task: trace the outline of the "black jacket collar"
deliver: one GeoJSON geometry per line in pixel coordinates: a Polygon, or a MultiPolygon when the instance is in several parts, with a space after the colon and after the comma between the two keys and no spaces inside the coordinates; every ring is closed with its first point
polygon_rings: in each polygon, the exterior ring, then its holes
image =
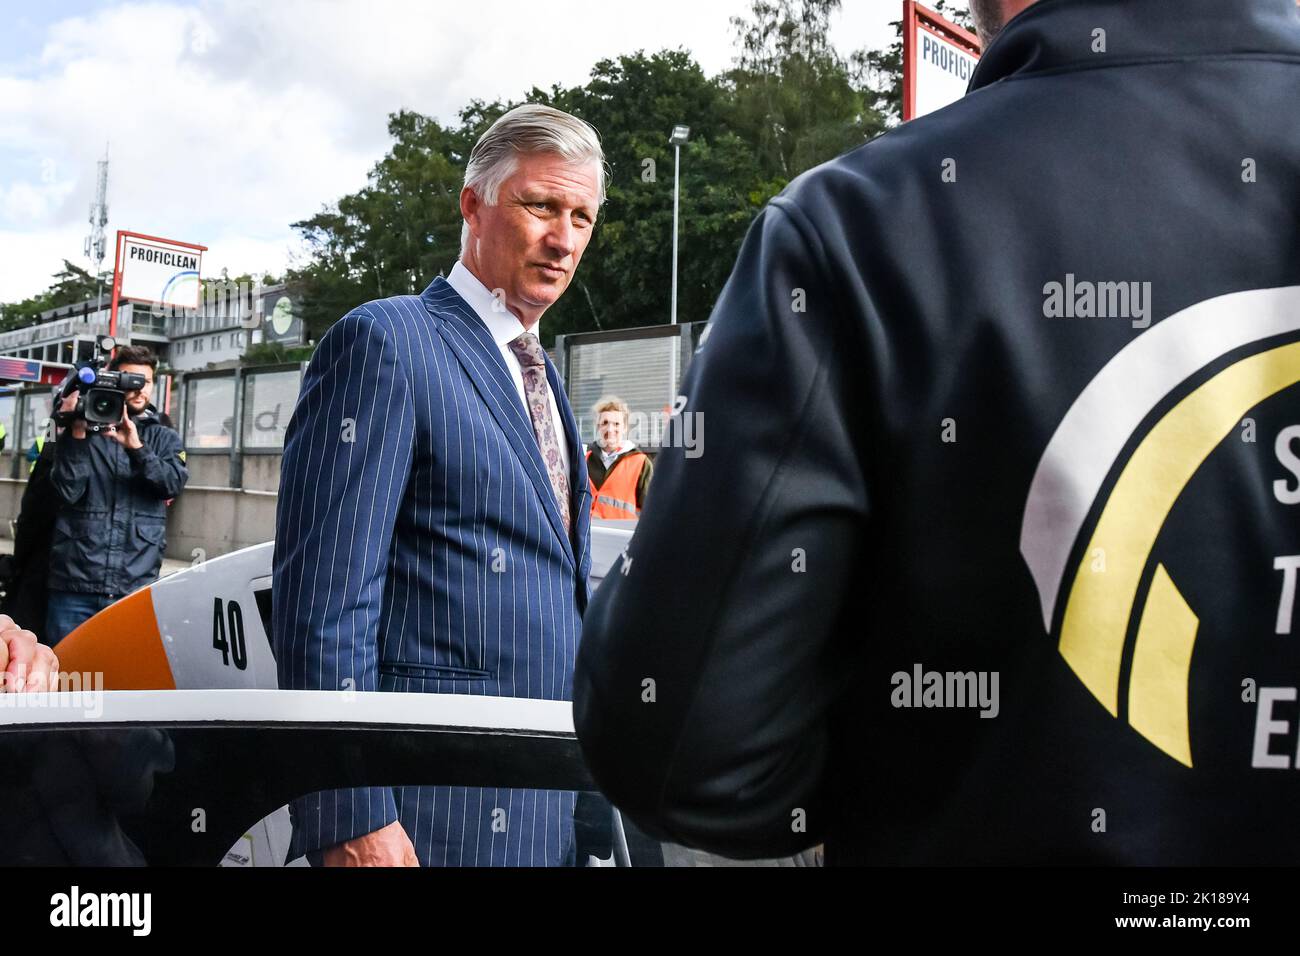
{"type": "Polygon", "coordinates": [[[132,414],[131,417],[137,427],[147,426],[160,423],[160,415],[155,406],[150,403],[138,414],[132,414]]]}
{"type": "Polygon", "coordinates": [[[1055,70],[1207,56],[1250,55],[1300,57],[1300,19],[1295,0],[1039,0],[1012,19],[989,46],[971,78],[970,92],[1010,76],[1055,70]],[[1093,31],[1105,29],[1106,53],[1093,52],[1093,31]]]}

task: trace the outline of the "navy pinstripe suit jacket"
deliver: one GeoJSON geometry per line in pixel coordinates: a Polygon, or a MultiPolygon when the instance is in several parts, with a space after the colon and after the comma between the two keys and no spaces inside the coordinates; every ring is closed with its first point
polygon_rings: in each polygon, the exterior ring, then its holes
{"type": "MultiPolygon", "coordinates": [[[[571,464],[573,535],[566,534],[529,417],[485,324],[441,277],[420,294],[370,301],[331,326],[313,354],[286,437],[276,522],[272,639],[282,688],[479,694],[570,701],[580,618],[588,600],[590,494],[576,422],[554,366],[547,360],[548,381],[559,406],[571,464]]],[[[488,788],[396,786],[330,791],[294,801],[291,857],[359,836],[401,819],[422,865],[555,865],[564,861],[572,840],[573,794],[488,788]]]]}

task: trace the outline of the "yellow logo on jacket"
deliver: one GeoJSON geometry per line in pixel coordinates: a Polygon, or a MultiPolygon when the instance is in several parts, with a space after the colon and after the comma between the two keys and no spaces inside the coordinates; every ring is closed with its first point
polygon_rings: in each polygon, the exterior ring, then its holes
{"type": "Polygon", "coordinates": [[[1059,629],[1059,652],[1088,690],[1116,718],[1126,691],[1128,723],[1148,741],[1185,766],[1193,766],[1188,704],[1190,668],[1200,620],[1163,563],[1150,568],[1153,550],[1173,508],[1206,459],[1256,408],[1300,381],[1300,341],[1276,342],[1300,330],[1300,287],[1238,293],[1205,301],[1166,319],[1122,349],[1087,386],[1060,424],[1041,460],[1026,505],[1020,547],[1039,587],[1046,627],[1050,634],[1060,592],[1069,582],[1059,629]],[[1231,362],[1189,390],[1187,378],[1253,346],[1259,350],[1231,362]],[[1128,448],[1132,447],[1104,501],[1100,491],[1128,448]],[[1120,686],[1129,633],[1133,635],[1127,688],[1120,686]],[[1147,427],[1151,412],[1182,391],[1187,392],[1147,427]],[[1144,601],[1138,592],[1149,578],[1144,601]]]}

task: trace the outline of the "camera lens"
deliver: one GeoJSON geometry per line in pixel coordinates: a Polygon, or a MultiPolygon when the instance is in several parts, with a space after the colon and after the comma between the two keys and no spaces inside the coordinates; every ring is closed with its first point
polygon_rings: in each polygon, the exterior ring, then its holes
{"type": "Polygon", "coordinates": [[[110,421],[120,416],[121,410],[121,405],[119,400],[111,394],[100,393],[93,396],[89,404],[91,412],[94,418],[101,421],[110,421]]]}

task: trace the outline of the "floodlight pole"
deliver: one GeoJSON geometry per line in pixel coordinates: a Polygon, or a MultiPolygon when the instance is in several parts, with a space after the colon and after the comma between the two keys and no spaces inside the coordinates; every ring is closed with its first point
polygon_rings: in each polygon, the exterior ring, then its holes
{"type": "Polygon", "coordinates": [[[671,319],[671,324],[677,325],[677,294],[678,272],[678,230],[679,208],[679,175],[680,145],[675,145],[673,207],[672,262],[671,319]]]}
{"type": "Polygon", "coordinates": [[[688,141],[690,130],[688,126],[679,124],[673,127],[669,142],[674,148],[674,178],[673,201],[671,305],[671,325],[677,325],[677,293],[678,257],[679,190],[680,148],[688,141]]]}

